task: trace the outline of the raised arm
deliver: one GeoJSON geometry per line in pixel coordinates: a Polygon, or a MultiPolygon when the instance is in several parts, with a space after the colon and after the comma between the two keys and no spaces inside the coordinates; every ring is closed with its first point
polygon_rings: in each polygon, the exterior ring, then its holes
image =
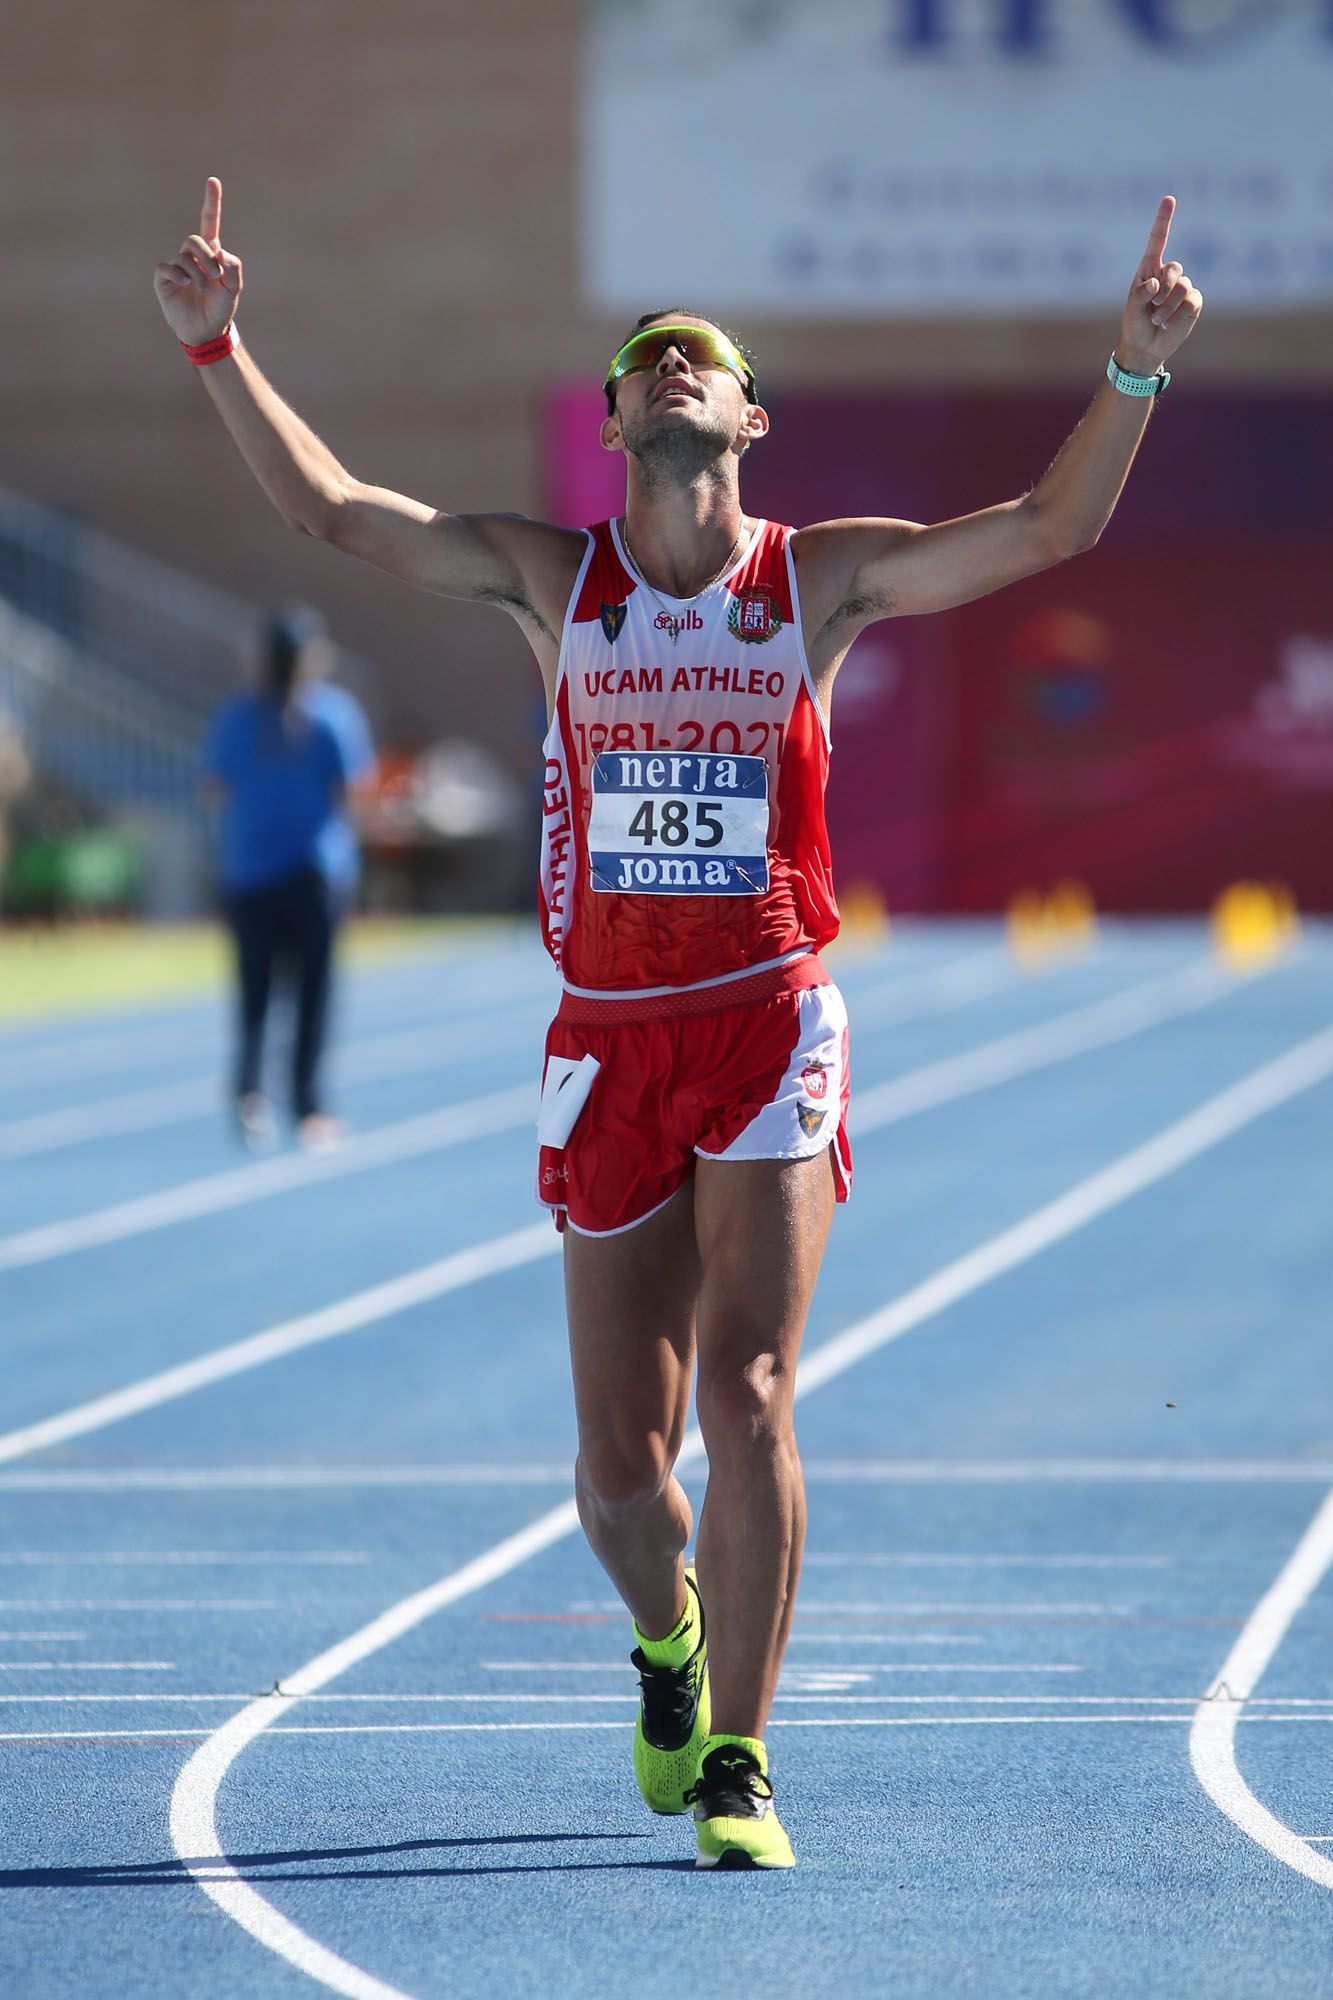
{"type": "MultiPolygon", "coordinates": [[[[1119,498],[1156,397],[1125,394],[1106,381],[1042,480],[1027,495],[930,527],[904,521],[863,519],[821,523],[794,538],[808,629],[825,665],[837,660],[860,628],[878,618],[936,611],[972,600],[1094,546],[1119,498]]],[[[1114,351],[1120,369],[1133,376],[1152,377],[1189,336],[1200,314],[1203,298],[1177,262],[1163,262],[1175,199],[1162,199],[1126,302],[1114,351]]]]}
{"type": "Polygon", "coordinates": [[[206,389],[242,455],[286,522],[421,588],[444,595],[488,601],[508,610],[524,628],[544,665],[558,637],[564,606],[584,546],[581,535],[513,515],[453,515],[358,480],[275,391],[235,333],[233,324],[244,281],[241,261],[221,243],[221,181],[211,177],[206,184],[198,233],[187,236],[175,258],[155,267],[155,293],[176,338],[191,349],[224,342],[221,358],[198,368],[206,389]]]}

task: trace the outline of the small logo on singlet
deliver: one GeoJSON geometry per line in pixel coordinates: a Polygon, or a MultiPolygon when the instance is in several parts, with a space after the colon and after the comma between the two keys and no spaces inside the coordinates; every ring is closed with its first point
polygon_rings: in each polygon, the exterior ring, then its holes
{"type": "Polygon", "coordinates": [[[804,1105],[797,1105],[798,1120],[805,1136],[812,1137],[817,1133],[828,1114],[826,1110],[820,1110],[804,1105]]]}
{"type": "Polygon", "coordinates": [[[822,1100],[827,1093],[828,1079],[831,1067],[816,1057],[810,1059],[802,1069],[800,1080],[809,1096],[817,1100],[822,1100]]]}
{"type": "Polygon", "coordinates": [[[608,643],[614,645],[624,625],[627,613],[627,603],[623,601],[613,604],[603,602],[600,606],[600,622],[608,643]]]}
{"type": "Polygon", "coordinates": [[[704,621],[699,612],[693,609],[689,609],[677,615],[662,610],[655,617],[653,623],[656,630],[669,632],[673,644],[682,631],[698,631],[703,629],[704,621]]]}
{"type": "Polygon", "coordinates": [[[734,637],[744,643],[765,643],[781,631],[783,622],[776,601],[776,593],[767,585],[755,584],[733,593],[728,612],[728,626],[734,637]]]}

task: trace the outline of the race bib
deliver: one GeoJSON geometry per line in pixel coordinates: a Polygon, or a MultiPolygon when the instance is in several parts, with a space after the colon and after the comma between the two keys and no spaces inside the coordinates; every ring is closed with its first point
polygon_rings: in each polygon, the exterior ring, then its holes
{"type": "Polygon", "coordinates": [[[768,773],[764,757],[665,752],[601,752],[592,767],[592,801],[588,832],[591,886],[597,892],[687,895],[758,895],[767,891],[768,773]]]}

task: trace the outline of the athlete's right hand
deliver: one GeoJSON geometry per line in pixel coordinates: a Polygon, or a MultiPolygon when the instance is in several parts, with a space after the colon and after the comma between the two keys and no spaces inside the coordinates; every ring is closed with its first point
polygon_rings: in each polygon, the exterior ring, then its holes
{"type": "Polygon", "coordinates": [[[197,346],[224,333],[234,316],[243,284],[241,260],[222,248],[220,238],[222,186],[220,180],[213,176],[206,181],[199,232],[188,236],[173,260],[155,265],[154,290],[165,317],[179,340],[197,346]]]}

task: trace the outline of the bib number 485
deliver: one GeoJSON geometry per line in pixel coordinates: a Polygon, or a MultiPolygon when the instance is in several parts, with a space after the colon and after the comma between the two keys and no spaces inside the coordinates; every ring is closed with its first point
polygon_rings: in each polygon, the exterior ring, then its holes
{"type": "Polygon", "coordinates": [[[689,844],[693,849],[704,850],[718,846],[724,837],[720,801],[644,798],[628,825],[628,835],[650,846],[680,847],[689,844]]]}

